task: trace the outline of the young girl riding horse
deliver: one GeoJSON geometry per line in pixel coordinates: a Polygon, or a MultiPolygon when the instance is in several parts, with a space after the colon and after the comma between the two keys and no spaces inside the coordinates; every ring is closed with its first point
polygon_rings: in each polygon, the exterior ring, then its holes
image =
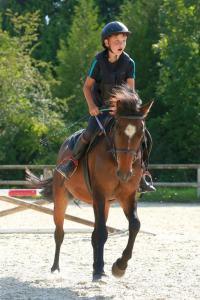
{"type": "MultiPolygon", "coordinates": [[[[76,170],[78,165],[78,161],[83,155],[90,142],[99,129],[99,123],[105,127],[108,122],[112,117],[113,112],[104,111],[100,113],[100,109],[107,108],[113,88],[126,83],[131,90],[135,90],[135,64],[128,54],[124,52],[126,45],[127,37],[129,36],[130,32],[126,26],[122,22],[115,21],[107,24],[103,29],[101,34],[102,44],[105,50],[97,54],[93,61],[84,85],[83,90],[88,106],[90,115],[88,126],[79,137],[72,151],[72,154],[69,160],[63,162],[56,167],[56,171],[60,173],[64,178],[68,179],[73,175],[76,170]],[[98,123],[95,117],[97,117],[99,122],[98,123]]],[[[156,191],[153,185],[145,180],[145,171],[140,183],[140,192],[156,191]]],[[[147,168],[149,153],[151,149],[151,139],[147,131],[147,142],[143,143],[146,145],[144,151],[146,157],[144,163],[144,169],[147,168]]]]}

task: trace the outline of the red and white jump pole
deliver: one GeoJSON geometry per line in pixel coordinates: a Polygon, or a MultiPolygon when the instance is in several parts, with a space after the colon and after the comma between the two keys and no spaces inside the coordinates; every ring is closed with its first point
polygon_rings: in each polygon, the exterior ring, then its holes
{"type": "Polygon", "coordinates": [[[0,189],[0,196],[4,196],[17,197],[31,197],[40,196],[41,189],[0,189]]]}

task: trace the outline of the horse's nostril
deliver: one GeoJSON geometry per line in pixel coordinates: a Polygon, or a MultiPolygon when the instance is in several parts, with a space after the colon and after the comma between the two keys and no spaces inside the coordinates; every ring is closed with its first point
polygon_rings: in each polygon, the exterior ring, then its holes
{"type": "Polygon", "coordinates": [[[117,170],[116,174],[119,179],[124,182],[129,180],[132,175],[133,175],[133,171],[130,171],[125,173],[119,170],[117,170]]]}
{"type": "Polygon", "coordinates": [[[122,171],[118,170],[117,171],[116,173],[118,178],[123,181],[124,179],[124,173],[122,171]]]}
{"type": "Polygon", "coordinates": [[[116,172],[117,177],[121,178],[120,177],[120,173],[121,173],[118,169],[116,172]]]}

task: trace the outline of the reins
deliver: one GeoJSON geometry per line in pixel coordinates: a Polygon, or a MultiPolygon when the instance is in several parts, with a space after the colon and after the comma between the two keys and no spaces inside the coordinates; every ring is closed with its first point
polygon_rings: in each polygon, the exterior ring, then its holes
{"type": "MultiPolygon", "coordinates": [[[[105,137],[107,143],[110,148],[111,148],[113,144],[111,140],[107,134],[105,129],[99,119],[98,116],[95,116],[95,118],[97,122],[97,125],[98,123],[100,129],[103,133],[105,137]]],[[[114,154],[112,151],[112,153],[114,157],[115,159],[116,157],[115,152],[114,154]]],[[[106,109],[103,111],[107,111],[110,109],[106,109]]],[[[108,152],[110,151],[109,149],[108,152]]]]}

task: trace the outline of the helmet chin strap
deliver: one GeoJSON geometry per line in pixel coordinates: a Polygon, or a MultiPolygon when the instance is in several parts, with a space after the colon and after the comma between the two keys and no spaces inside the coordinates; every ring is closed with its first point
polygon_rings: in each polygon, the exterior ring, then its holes
{"type": "MultiPolygon", "coordinates": [[[[113,55],[114,53],[110,47],[107,48],[109,52],[110,51],[113,55]]],[[[116,62],[119,58],[119,56],[117,55],[115,55],[116,59],[116,62]]]]}
{"type": "Polygon", "coordinates": [[[108,50],[109,51],[112,53],[114,53],[110,46],[107,48],[108,50]]]}
{"type": "MultiPolygon", "coordinates": [[[[110,51],[113,55],[114,53],[109,44],[108,45],[108,46],[105,45],[108,51],[109,52],[110,51]]],[[[119,56],[115,55],[116,56],[116,60],[118,60],[119,56]]]]}

